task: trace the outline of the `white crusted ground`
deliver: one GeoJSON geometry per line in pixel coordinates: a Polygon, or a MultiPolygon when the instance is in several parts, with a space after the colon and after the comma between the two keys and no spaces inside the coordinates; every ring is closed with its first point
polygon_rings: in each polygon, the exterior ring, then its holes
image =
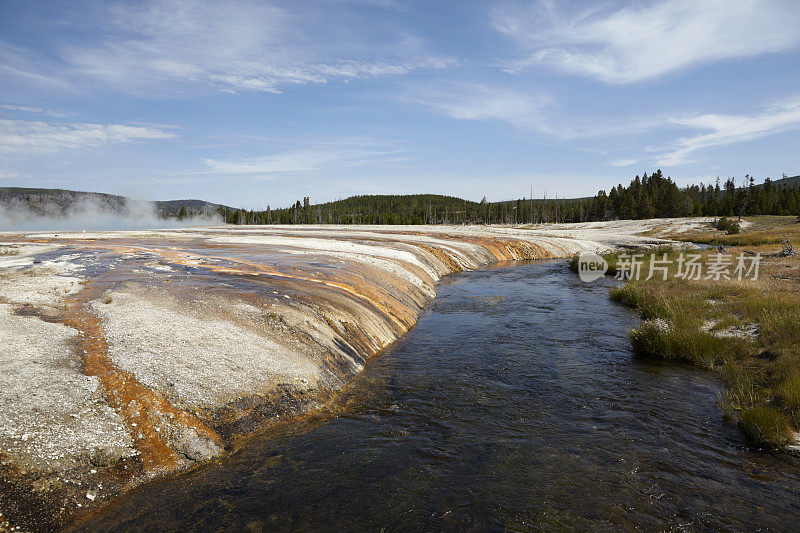
{"type": "MultiPolygon", "coordinates": [[[[631,220],[625,220],[563,224],[546,224],[534,226],[537,231],[546,234],[561,234],[580,239],[597,239],[602,242],[608,242],[609,237],[618,244],[635,244],[639,234],[647,232],[652,235],[657,236],[661,235],[665,236],[695,231],[706,231],[711,229],[711,224],[717,219],[714,217],[694,217],[690,218],[631,220]]],[[[746,228],[752,224],[748,221],[743,220],[739,222],[742,228],[746,228]]]]}
{"type": "Polygon", "coordinates": [[[78,265],[70,261],[69,256],[34,264],[34,255],[57,250],[57,245],[24,244],[22,245],[3,245],[0,250],[6,250],[6,254],[0,255],[0,301],[21,305],[31,305],[49,310],[61,305],[65,297],[82,289],[82,279],[74,274],[80,269],[78,265]],[[13,250],[14,254],[9,254],[8,250],[13,250]]]}
{"type": "Polygon", "coordinates": [[[150,292],[129,290],[113,292],[109,303],[94,303],[93,308],[102,319],[110,355],[115,366],[132,373],[143,385],[161,392],[182,408],[218,407],[235,398],[265,392],[277,383],[316,384],[319,368],[314,362],[302,355],[302,347],[287,347],[234,322],[202,314],[201,310],[187,308],[171,298],[150,292]]]}
{"type": "Polygon", "coordinates": [[[78,336],[76,331],[64,325],[45,322],[36,318],[14,316],[12,305],[0,304],[0,330],[2,337],[0,344],[0,447],[19,465],[46,470],[66,467],[100,454],[110,457],[125,457],[135,453],[130,437],[121,419],[103,400],[96,378],[83,375],[80,370],[80,357],[73,346],[78,336]]]}

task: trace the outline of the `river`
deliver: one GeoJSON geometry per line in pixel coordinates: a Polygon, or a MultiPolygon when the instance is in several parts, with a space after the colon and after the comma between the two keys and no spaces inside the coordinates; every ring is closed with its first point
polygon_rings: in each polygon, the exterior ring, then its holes
{"type": "Polygon", "coordinates": [[[659,363],[635,357],[631,351],[626,331],[638,321],[633,311],[608,300],[609,279],[585,285],[558,260],[503,265],[445,278],[416,327],[392,348],[375,357],[332,408],[303,419],[285,422],[247,440],[238,451],[218,461],[138,487],[81,526],[86,530],[247,530],[524,530],[556,527],[606,529],[751,529],[795,530],[800,514],[800,458],[760,450],[749,444],[735,426],[725,422],[715,401],[721,385],[714,376],[683,365],[659,363]]]}

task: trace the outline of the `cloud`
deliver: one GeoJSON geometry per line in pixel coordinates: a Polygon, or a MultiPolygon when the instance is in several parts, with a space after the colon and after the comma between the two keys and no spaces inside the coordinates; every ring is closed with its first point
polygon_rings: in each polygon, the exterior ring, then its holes
{"type": "MultiPolygon", "coordinates": [[[[645,153],[660,152],[655,161],[656,165],[671,166],[690,163],[689,156],[701,149],[749,141],[800,127],[800,95],[763,107],[763,112],[752,116],[717,114],[680,115],[664,113],[641,116],[606,118],[562,116],[554,99],[546,93],[533,89],[526,92],[495,86],[472,84],[441,83],[430,86],[418,86],[406,91],[400,98],[404,101],[428,107],[451,118],[465,120],[491,120],[503,122],[521,130],[538,134],[546,139],[560,141],[589,141],[605,144],[612,143],[613,147],[597,148],[588,151],[604,153],[610,150],[620,150],[623,137],[640,136],[656,132],[661,135],[681,135],[675,131],[688,128],[704,132],[697,135],[679,138],[673,142],[653,147],[645,147],[645,153]]],[[[646,159],[651,160],[651,156],[637,158],[622,158],[608,162],[608,166],[627,167],[646,159]]],[[[630,142],[626,140],[625,145],[630,150],[630,142]]]]}
{"type": "Polygon", "coordinates": [[[129,124],[55,123],[32,121],[0,119],[0,154],[11,154],[26,155],[50,153],[87,147],[94,147],[112,143],[124,143],[142,140],[150,140],[169,139],[177,137],[175,133],[161,126],[129,124]]]}
{"type": "Polygon", "coordinates": [[[497,85],[440,82],[434,85],[414,85],[407,87],[398,99],[405,102],[424,106],[452,118],[466,120],[486,120],[503,122],[523,131],[536,133],[551,139],[566,140],[582,138],[615,136],[620,137],[635,135],[655,128],[661,119],[657,116],[615,118],[611,120],[587,115],[575,116],[564,115],[555,99],[547,92],[530,87],[523,91],[497,85]]]}
{"type": "Polygon", "coordinates": [[[660,77],[666,74],[727,59],[751,57],[793,49],[800,45],[800,3],[795,0],[664,0],[645,5],[641,4],[613,9],[599,7],[563,16],[552,2],[538,2],[531,7],[502,9],[495,12],[492,23],[496,29],[516,42],[526,54],[524,58],[514,62],[509,70],[513,72],[537,65],[546,65],[566,73],[594,78],[610,84],[627,84],[660,77]]]}
{"type": "Polygon", "coordinates": [[[622,159],[611,161],[607,164],[610,166],[619,167],[626,167],[634,165],[638,161],[635,159],[630,158],[626,159],[622,159]]]}
{"type": "Polygon", "coordinates": [[[463,83],[439,83],[435,85],[416,85],[399,98],[406,102],[425,106],[452,118],[466,120],[493,120],[507,123],[519,129],[532,130],[563,136],[563,134],[551,129],[544,117],[545,109],[554,105],[554,101],[548,94],[534,89],[524,92],[502,87],[463,83]]]}
{"type": "Polygon", "coordinates": [[[65,113],[57,112],[38,107],[9,104],[0,104],[0,109],[10,111],[26,113],[37,113],[62,118],[70,116],[69,114],[65,113]]]}
{"type": "Polygon", "coordinates": [[[220,90],[227,92],[256,91],[279,93],[286,87],[335,81],[405,75],[416,70],[446,68],[456,62],[452,59],[427,53],[419,40],[409,39],[372,21],[368,23],[355,17],[349,9],[337,8],[333,3],[323,4],[310,11],[299,3],[240,0],[228,2],[206,2],[195,0],[176,2],[152,0],[138,3],[116,3],[87,15],[76,26],[87,32],[82,37],[59,47],[54,53],[61,60],[57,68],[43,56],[31,57],[32,51],[20,50],[15,54],[16,71],[30,73],[46,71],[48,78],[60,67],[61,75],[79,86],[92,79],[121,91],[137,94],[187,94],[220,90]]]}
{"type": "Polygon", "coordinates": [[[61,75],[56,72],[56,68],[45,58],[36,52],[15,46],[5,40],[0,39],[0,74],[3,78],[18,79],[51,89],[64,90],[70,88],[69,84],[61,75]]]}
{"type": "Polygon", "coordinates": [[[22,106],[16,105],[4,104],[0,104],[0,109],[16,111],[28,112],[37,113],[45,113],[44,109],[37,107],[22,106]]]}
{"type": "Polygon", "coordinates": [[[688,157],[696,151],[706,148],[750,141],[800,127],[800,93],[789,99],[767,106],[763,113],[753,116],[712,114],[706,114],[670,119],[672,124],[708,132],[680,139],[668,147],[668,151],[660,156],[657,161],[657,165],[670,166],[691,163],[688,157]]]}
{"type": "Polygon", "coordinates": [[[292,150],[256,157],[223,160],[211,159],[202,159],[203,163],[212,171],[223,174],[262,174],[272,178],[274,174],[300,174],[334,169],[354,167],[374,163],[384,163],[401,161],[406,159],[398,155],[402,150],[382,147],[369,143],[332,142],[334,143],[318,143],[308,148],[292,150]]]}

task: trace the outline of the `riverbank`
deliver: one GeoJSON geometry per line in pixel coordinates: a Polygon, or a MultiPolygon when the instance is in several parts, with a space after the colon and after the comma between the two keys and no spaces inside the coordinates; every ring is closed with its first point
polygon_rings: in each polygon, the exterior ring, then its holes
{"type": "Polygon", "coordinates": [[[387,350],[374,357],[330,406],[255,434],[225,457],[135,488],[73,530],[77,532],[218,530],[237,531],[331,531],[361,529],[396,531],[499,530],[529,531],[575,529],[585,531],[679,530],[744,531],[756,524],[768,531],[790,531],[800,508],[795,490],[800,482],[800,462],[789,454],[766,453],[751,445],[735,425],[725,422],[714,402],[721,385],[714,375],[685,364],[663,363],[633,356],[627,332],[639,322],[636,312],[608,299],[608,289],[618,283],[610,278],[585,283],[565,268],[563,259],[501,264],[446,277],[437,286],[437,296],[425,307],[415,328],[387,350]]]}
{"type": "MultiPolygon", "coordinates": [[[[680,275],[679,253],[667,253],[668,277],[665,281],[659,270],[650,280],[631,280],[611,292],[611,298],[637,308],[645,321],[630,334],[634,350],[645,356],[682,360],[717,373],[725,385],[725,391],[717,400],[726,418],[738,424],[754,442],[767,447],[800,452],[800,296],[800,261],[797,256],[781,256],[783,236],[798,236],[800,228],[794,217],[755,217],[746,220],[741,234],[727,235],[709,226],[691,232],[659,234],[676,239],[728,244],[721,256],[716,249],[703,251],[698,262],[706,266],[722,261],[727,262],[727,275],[721,276],[705,272],[697,279],[680,275]],[[745,272],[741,279],[735,269],[741,260],[748,271],[757,256],[758,260],[757,280],[745,272]]],[[[651,257],[646,253],[641,268],[644,278],[650,271],[651,257]]]]}
{"type": "Polygon", "coordinates": [[[144,481],[218,457],[252,431],[321,406],[362,369],[365,361],[394,342],[416,323],[420,310],[435,294],[435,283],[444,275],[507,260],[567,257],[582,250],[603,251],[617,247],[656,244],[662,241],[609,226],[566,231],[559,227],[307,227],[212,228],[170,231],[3,235],[0,262],[0,328],[14,342],[3,345],[0,396],[0,454],[0,512],[9,524],[33,530],[56,530],[106,505],[119,494],[144,481]]]}

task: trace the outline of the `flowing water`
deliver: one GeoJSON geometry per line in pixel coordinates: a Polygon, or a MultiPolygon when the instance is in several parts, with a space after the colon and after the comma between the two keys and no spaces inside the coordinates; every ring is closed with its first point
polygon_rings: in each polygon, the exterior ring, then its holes
{"type": "Polygon", "coordinates": [[[724,421],[715,402],[720,385],[712,375],[681,365],[660,364],[634,357],[625,332],[637,322],[633,312],[608,300],[606,280],[584,285],[560,262],[530,262],[460,274],[446,278],[415,329],[390,350],[374,358],[332,409],[297,421],[289,421],[247,441],[240,450],[223,460],[137,488],[81,527],[87,530],[219,530],[228,531],[364,529],[522,530],[561,527],[604,529],[678,529],[797,530],[800,513],[800,458],[762,451],[750,446],[736,428],[724,421]]]}

